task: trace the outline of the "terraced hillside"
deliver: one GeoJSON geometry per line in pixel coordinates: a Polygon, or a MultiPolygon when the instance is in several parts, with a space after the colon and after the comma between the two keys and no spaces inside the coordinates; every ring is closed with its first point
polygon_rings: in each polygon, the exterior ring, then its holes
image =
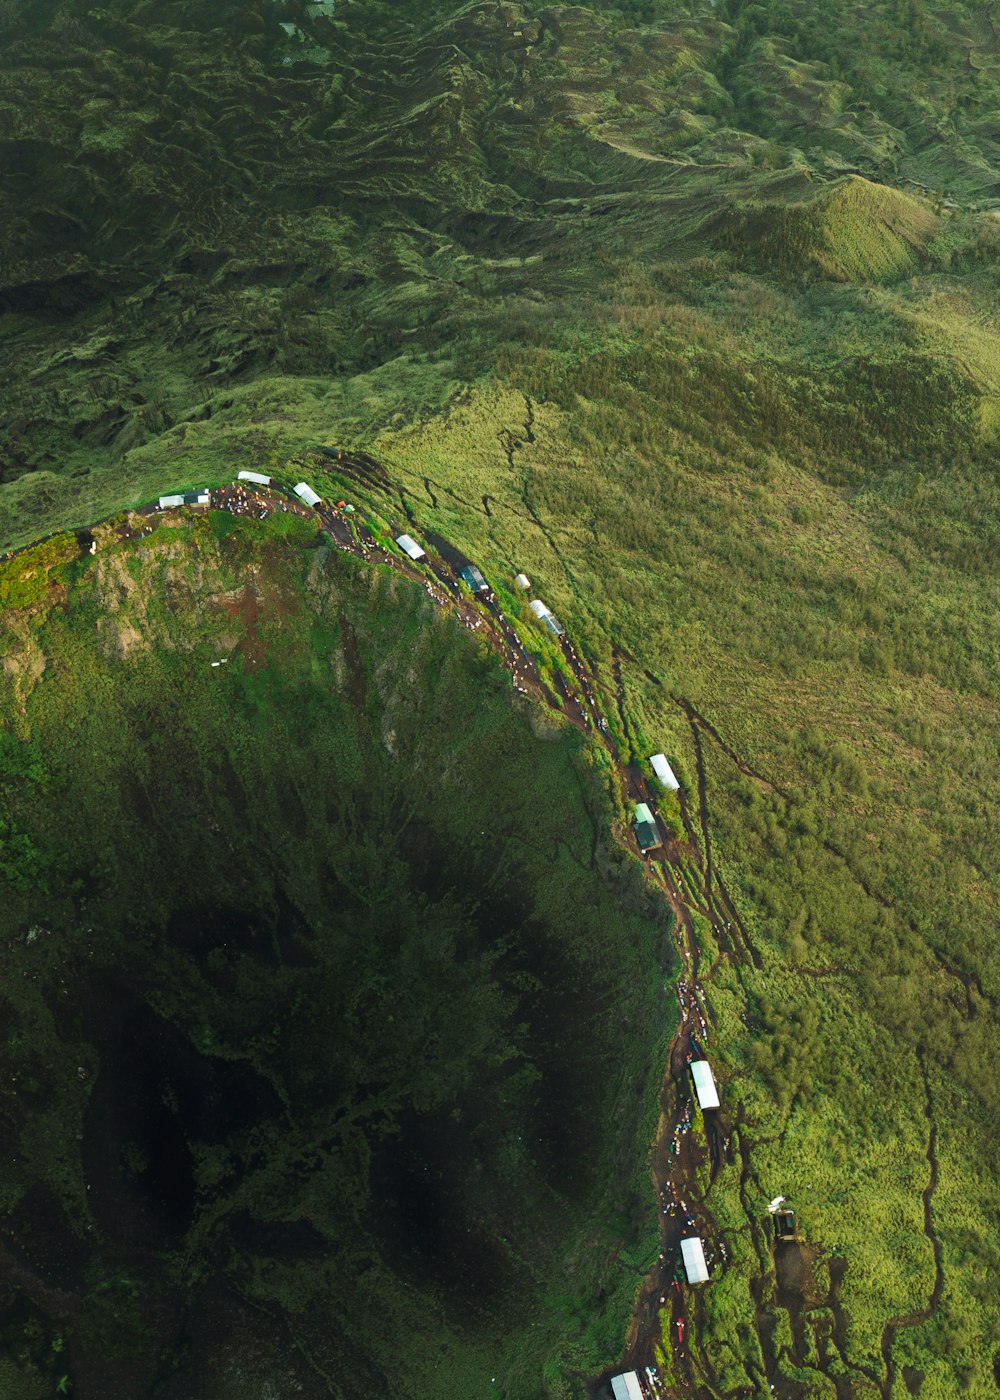
{"type": "MultiPolygon", "coordinates": [[[[502,590],[522,567],[565,623],[598,682],[626,761],[663,749],[685,784],[685,884],[706,970],[732,1159],[698,1188],[730,1263],[691,1307],[684,1359],[665,1314],[657,1341],[665,1394],[939,1397],[994,1395],[1000,1354],[996,928],[1000,777],[997,427],[999,422],[1000,54],[993,7],[918,0],[555,4],[359,3],[8,3],[0,6],[0,339],[0,548],[80,525],[174,488],[227,481],[242,467],[311,480],[329,501],[349,497],[382,538],[403,527],[468,553],[502,590]],[[809,1244],[809,1269],[792,1279],[777,1267],[763,1223],[768,1199],[792,1196],[809,1244]],[[746,935],[740,950],[712,923],[704,881],[721,880],[746,935]]],[[[574,1313],[571,1347],[532,1348],[494,1384],[513,1399],[578,1394],[590,1375],[636,1352],[619,1281],[597,1338],[574,1313]]],[[[658,1252],[649,1238],[633,1263],[637,1293],[658,1252]]],[[[6,671],[15,690],[33,670],[11,652],[6,671]]],[[[35,602],[14,590],[27,640],[35,602]]],[[[512,591],[502,601],[524,627],[532,625],[512,591]]],[[[554,1286],[546,1316],[574,1310],[554,1286]]]]}
{"type": "MultiPolygon", "coordinates": [[[[807,6],[771,17],[765,7],[638,7],[633,22],[612,8],[356,4],[115,4],[99,9],[55,1],[39,6],[4,5],[0,311],[8,365],[1,433],[4,539],[19,540],[58,516],[82,518],[168,477],[196,444],[213,443],[197,465],[207,468],[234,435],[260,457],[347,429],[369,433],[394,417],[433,412],[458,387],[495,368],[498,345],[551,340],[598,324],[725,292],[736,273],[782,261],[782,273],[883,281],[992,254],[993,220],[958,214],[942,222],[931,207],[854,182],[830,203],[815,183],[856,173],[986,208],[997,192],[988,114],[996,90],[989,23],[976,11],[912,18],[899,7],[849,8],[821,23],[807,6]],[[286,434],[255,425],[271,404],[288,406],[286,434]],[[916,68],[927,97],[904,102],[916,68]],[[252,387],[260,403],[244,403],[235,392],[252,387]],[[861,35],[882,35],[877,57],[861,35]]],[[[793,317],[801,334],[822,335],[807,307],[793,317]]],[[[717,304],[710,319],[728,326],[732,311],[717,304]]]]}

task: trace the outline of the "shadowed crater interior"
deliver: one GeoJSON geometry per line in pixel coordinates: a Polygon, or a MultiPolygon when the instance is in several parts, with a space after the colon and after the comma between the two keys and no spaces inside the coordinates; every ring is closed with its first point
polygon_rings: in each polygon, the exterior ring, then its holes
{"type": "MultiPolygon", "coordinates": [[[[251,540],[202,537],[197,557],[174,552],[169,612],[124,662],[89,620],[108,565],[97,555],[66,605],[39,628],[40,645],[66,659],[28,705],[22,781],[11,793],[18,826],[43,854],[47,890],[16,893],[3,912],[3,1012],[15,1097],[7,1097],[9,1211],[0,1241],[0,1330],[30,1306],[47,1321],[18,1364],[48,1385],[69,1374],[80,1397],[251,1395],[245,1372],[281,1394],[327,1395],[327,1375],[348,1395],[377,1384],[391,1395],[449,1396],[456,1367],[471,1394],[489,1394],[507,1348],[530,1336],[549,1278],[584,1230],[594,1252],[577,1288],[599,1290],[602,1264],[641,1223],[602,1213],[633,1164],[657,1009],[649,975],[663,924],[636,874],[604,844],[609,801],[574,732],[540,741],[511,703],[509,678],[412,587],[304,550],[257,553],[254,618],[233,620],[251,540]],[[229,633],[242,621],[255,635],[244,665],[229,633]],[[396,1334],[423,1338],[400,1373],[396,1334]],[[225,629],[232,666],[212,669],[225,629]]],[[[151,559],[131,563],[139,588],[162,589],[151,559]]]]}

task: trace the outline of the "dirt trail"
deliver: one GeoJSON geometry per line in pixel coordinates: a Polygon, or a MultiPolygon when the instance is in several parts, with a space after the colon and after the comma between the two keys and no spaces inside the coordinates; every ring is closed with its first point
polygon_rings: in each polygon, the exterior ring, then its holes
{"type": "Polygon", "coordinates": [[[706,895],[711,899],[713,874],[711,839],[707,816],[707,782],[704,758],[699,727],[693,718],[691,707],[682,699],[678,703],[688,716],[690,725],[696,760],[698,803],[698,810],[705,864],[706,895]]]}
{"type": "MultiPolygon", "coordinates": [[[[627,1342],[625,1363],[643,1368],[649,1395],[711,1396],[711,1366],[697,1351],[695,1297],[683,1279],[678,1242],[687,1233],[703,1237],[710,1266],[724,1264],[728,1252],[700,1198],[697,1169],[706,1163],[714,1175],[732,1150],[729,1130],[723,1113],[707,1114],[705,1141],[695,1141],[693,1096],[687,1067],[693,1056],[703,1054],[713,1029],[705,989],[699,981],[699,955],[692,913],[699,912],[716,922],[732,922],[726,894],[698,900],[691,895],[682,872],[685,867],[696,871],[698,883],[707,890],[711,883],[706,861],[695,842],[669,837],[665,846],[645,859],[647,878],[660,890],[673,913],[674,936],[681,968],[677,983],[678,1025],[670,1048],[660,1095],[660,1121],[649,1164],[661,1220],[661,1245],[658,1261],[642,1285],[627,1342]],[[662,1387],[654,1366],[656,1347],[662,1343],[661,1313],[668,1310],[675,1386],[662,1387]]],[[[463,624],[486,640],[510,669],[517,691],[552,709],[605,747],[611,757],[624,803],[647,801],[657,814],[657,798],[642,770],[624,763],[600,705],[595,673],[567,635],[559,640],[572,681],[557,673],[555,694],[545,683],[491,588],[470,598],[457,579],[460,556],[450,547],[428,556],[428,571],[367,538],[351,519],[325,506],[318,512],[324,532],[337,547],[363,558],[379,555],[379,561],[419,582],[433,602],[450,609],[463,624]]],[[[621,664],[628,654],[616,651],[613,664],[619,721],[626,736],[630,733],[621,664]]],[[[526,400],[525,441],[534,441],[531,402],[526,400]]],[[[600,1394],[607,1377],[597,1377],[588,1387],[592,1396],[600,1394]]],[[[708,832],[702,799],[699,820],[708,832]]],[[[511,454],[521,442],[510,440],[511,454]]]]}
{"type": "Polygon", "coordinates": [[[627,708],[625,702],[625,693],[622,669],[623,652],[613,643],[611,650],[612,672],[618,718],[622,733],[627,744],[631,745],[627,708]]]}
{"type": "MultiPolygon", "coordinates": [[[[787,789],[744,760],[721,735],[716,727],[686,699],[673,697],[688,718],[698,761],[700,811],[705,812],[704,771],[704,754],[700,734],[708,735],[721,752],[725,754],[739,771],[790,804],[795,796],[787,789]]],[[[918,932],[914,921],[902,911],[896,902],[874,886],[868,878],[860,872],[847,852],[829,837],[820,837],[820,843],[825,850],[843,864],[848,875],[867,897],[884,909],[893,911],[906,922],[912,931],[918,932]]],[[[964,993],[967,1019],[973,1019],[975,1012],[972,996],[973,986],[982,1001],[993,1004],[993,1000],[985,991],[978,975],[954,966],[939,954],[934,954],[942,971],[960,983],[964,993]]],[[[737,930],[747,953],[757,967],[762,966],[744,925],[719,876],[712,867],[713,877],[730,912],[727,916],[737,930]]],[[[814,972],[804,969],[805,974],[817,976],[837,975],[837,969],[814,972]]],[[[659,686],[659,681],[647,672],[647,677],[659,686]]]]}
{"type": "Polygon", "coordinates": [[[762,960],[713,860],[711,836],[709,825],[707,792],[708,784],[705,756],[701,732],[703,728],[715,738],[718,733],[698,713],[686,698],[675,697],[675,701],[688,718],[696,760],[698,803],[698,818],[704,855],[705,890],[709,915],[712,919],[721,949],[731,955],[738,950],[759,970],[762,966],[762,960]]]}

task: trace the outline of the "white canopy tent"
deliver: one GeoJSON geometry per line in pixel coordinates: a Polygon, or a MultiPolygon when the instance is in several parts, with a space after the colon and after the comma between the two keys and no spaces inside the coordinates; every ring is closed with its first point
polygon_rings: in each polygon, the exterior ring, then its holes
{"type": "Polygon", "coordinates": [[[419,560],[426,557],[426,552],[408,534],[402,534],[396,538],[396,543],[408,557],[415,561],[419,560]]]}
{"type": "Polygon", "coordinates": [[[670,790],[678,790],[680,785],[664,755],[660,753],[651,756],[649,760],[656,777],[670,790]]]}
{"type": "Polygon", "coordinates": [[[681,1246],[683,1261],[687,1278],[689,1284],[698,1284],[708,1281],[709,1275],[702,1242],[699,1236],[681,1239],[681,1246]]]}
{"type": "Polygon", "coordinates": [[[296,485],[293,489],[295,494],[307,505],[314,507],[320,503],[321,497],[304,481],[296,485]]]}
{"type": "Polygon", "coordinates": [[[615,1400],[645,1400],[644,1393],[642,1389],[636,1372],[632,1371],[612,1378],[611,1385],[615,1400]]]}
{"type": "Polygon", "coordinates": [[[720,1099],[709,1062],[705,1060],[697,1060],[690,1063],[690,1069],[698,1102],[702,1110],[719,1108],[720,1104],[720,1099]]]}
{"type": "Polygon", "coordinates": [[[268,476],[250,471],[240,471],[238,474],[238,479],[266,486],[270,485],[272,479],[268,476]]]}

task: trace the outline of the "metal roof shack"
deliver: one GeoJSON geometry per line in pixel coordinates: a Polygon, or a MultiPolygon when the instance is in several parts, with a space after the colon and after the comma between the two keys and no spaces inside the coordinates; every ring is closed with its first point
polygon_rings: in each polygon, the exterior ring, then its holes
{"type": "Polygon", "coordinates": [[[787,1208],[777,1209],[774,1213],[774,1221],[776,1239],[795,1239],[797,1234],[796,1218],[792,1209],[787,1208]]]}
{"type": "Polygon", "coordinates": [[[611,1383],[614,1400],[645,1400],[644,1392],[639,1381],[637,1373],[633,1371],[613,1377],[611,1383]]]}
{"type": "Polygon", "coordinates": [[[469,564],[459,570],[459,578],[466,583],[473,592],[487,591],[489,586],[481,572],[475,565],[469,564]]]}
{"type": "Polygon", "coordinates": [[[530,589],[530,581],[524,573],[518,573],[515,578],[515,582],[518,588],[525,590],[530,589]]]}
{"type": "Polygon", "coordinates": [[[294,492],[306,505],[314,507],[320,503],[321,498],[304,480],[293,487],[294,492]]]}
{"type": "Polygon", "coordinates": [[[269,487],[271,483],[271,477],[250,471],[240,471],[238,474],[238,479],[269,487]]]}
{"type": "Polygon", "coordinates": [[[426,551],[420,546],[407,534],[402,534],[396,538],[395,542],[410,559],[417,561],[426,557],[426,551]]]}
{"type": "Polygon", "coordinates": [[[192,491],[161,496],[158,503],[160,509],[166,509],[184,506],[208,506],[210,502],[210,494],[206,488],[192,491]]]}
{"type": "Polygon", "coordinates": [[[709,1062],[705,1060],[695,1060],[690,1063],[690,1070],[698,1103],[702,1110],[713,1109],[720,1107],[720,1099],[709,1062]]]}
{"type": "Polygon", "coordinates": [[[640,849],[644,852],[662,846],[662,840],[654,817],[647,803],[640,803],[636,805],[634,827],[636,836],[640,849]]]}
{"type": "Polygon", "coordinates": [[[660,753],[650,757],[649,761],[656,777],[670,790],[678,790],[680,785],[664,755],[660,753]]]}
{"type": "Polygon", "coordinates": [[[697,1284],[709,1281],[709,1275],[701,1237],[691,1237],[681,1240],[681,1248],[684,1266],[689,1284],[697,1284]]]}

